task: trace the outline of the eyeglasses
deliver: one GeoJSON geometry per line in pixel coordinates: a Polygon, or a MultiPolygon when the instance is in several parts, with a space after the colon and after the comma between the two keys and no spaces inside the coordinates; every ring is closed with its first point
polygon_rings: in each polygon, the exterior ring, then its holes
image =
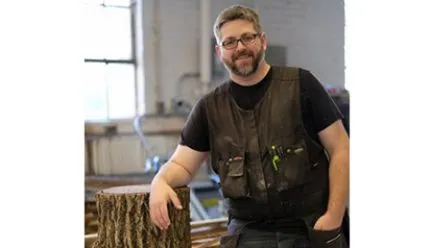
{"type": "Polygon", "coordinates": [[[256,39],[259,35],[259,33],[245,33],[240,36],[240,38],[229,38],[224,41],[221,43],[224,48],[229,50],[237,47],[239,41],[241,41],[244,46],[250,45],[254,43],[255,43],[256,39]]]}

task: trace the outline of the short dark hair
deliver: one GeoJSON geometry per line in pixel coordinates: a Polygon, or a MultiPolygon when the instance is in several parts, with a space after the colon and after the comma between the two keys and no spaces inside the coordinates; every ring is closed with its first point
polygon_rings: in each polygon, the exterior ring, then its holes
{"type": "Polygon", "coordinates": [[[223,25],[227,22],[237,20],[243,20],[251,22],[256,32],[261,33],[261,29],[260,20],[258,13],[254,10],[248,7],[240,5],[233,5],[221,11],[215,21],[213,28],[215,38],[220,42],[221,35],[220,30],[223,25]]]}

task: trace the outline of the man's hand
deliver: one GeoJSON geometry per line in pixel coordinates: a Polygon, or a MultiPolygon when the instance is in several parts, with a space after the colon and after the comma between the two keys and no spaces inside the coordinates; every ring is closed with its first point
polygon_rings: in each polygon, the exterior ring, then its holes
{"type": "Polygon", "coordinates": [[[161,178],[158,178],[152,182],[149,202],[150,208],[150,216],[152,221],[162,230],[166,230],[170,224],[170,220],[168,215],[168,211],[167,207],[168,201],[171,201],[177,209],[182,209],[181,203],[177,195],[173,189],[161,178]]]}
{"type": "Polygon", "coordinates": [[[316,222],[314,226],[314,229],[317,230],[325,231],[332,230],[339,228],[342,224],[342,217],[338,216],[331,215],[329,212],[327,212],[319,218],[316,222]]]}
{"type": "Polygon", "coordinates": [[[193,177],[196,173],[203,162],[208,156],[208,152],[202,152],[196,151],[186,146],[178,145],[174,153],[168,162],[162,166],[158,173],[153,179],[151,185],[151,189],[149,202],[150,208],[150,216],[153,223],[157,225],[161,230],[166,230],[170,224],[168,213],[168,208],[167,206],[168,202],[172,202],[177,209],[182,209],[181,203],[173,188],[189,184],[193,177]]]}

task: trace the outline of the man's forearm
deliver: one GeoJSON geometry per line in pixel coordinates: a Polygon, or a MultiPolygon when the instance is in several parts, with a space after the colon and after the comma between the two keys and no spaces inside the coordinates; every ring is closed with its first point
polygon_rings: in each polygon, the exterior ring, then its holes
{"type": "Polygon", "coordinates": [[[342,219],[347,205],[349,190],[349,152],[347,147],[346,150],[342,150],[338,152],[331,157],[330,164],[329,174],[330,188],[330,192],[327,212],[336,217],[342,219]]]}
{"type": "Polygon", "coordinates": [[[193,175],[189,172],[182,166],[173,161],[169,161],[163,165],[155,177],[155,179],[160,178],[164,180],[172,187],[178,187],[183,186],[189,184],[192,179],[193,179],[193,175]]]}

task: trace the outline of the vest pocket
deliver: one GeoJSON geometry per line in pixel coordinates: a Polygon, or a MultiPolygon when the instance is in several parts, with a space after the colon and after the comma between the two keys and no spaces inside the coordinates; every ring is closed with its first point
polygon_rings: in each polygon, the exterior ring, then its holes
{"type": "Polygon", "coordinates": [[[277,189],[279,192],[287,190],[300,185],[304,184],[308,177],[310,173],[310,169],[308,156],[307,151],[305,146],[293,146],[291,147],[272,147],[270,152],[271,158],[271,162],[277,176],[277,189]]]}
{"type": "Polygon", "coordinates": [[[219,169],[221,181],[221,186],[224,197],[228,197],[234,199],[249,197],[250,195],[247,183],[247,179],[245,171],[244,162],[244,157],[233,157],[225,161],[223,160],[219,162],[219,169]]]}

